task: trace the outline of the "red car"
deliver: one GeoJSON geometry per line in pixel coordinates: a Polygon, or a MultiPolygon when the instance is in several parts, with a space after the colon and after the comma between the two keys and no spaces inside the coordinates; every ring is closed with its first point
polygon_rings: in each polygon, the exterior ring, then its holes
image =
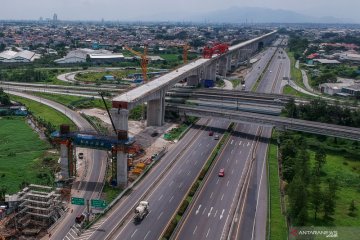
{"type": "Polygon", "coordinates": [[[213,131],[209,131],[209,136],[213,136],[214,132],[213,131]]]}
{"type": "Polygon", "coordinates": [[[220,170],[218,174],[219,177],[224,177],[224,168],[220,169],[220,170]]]}

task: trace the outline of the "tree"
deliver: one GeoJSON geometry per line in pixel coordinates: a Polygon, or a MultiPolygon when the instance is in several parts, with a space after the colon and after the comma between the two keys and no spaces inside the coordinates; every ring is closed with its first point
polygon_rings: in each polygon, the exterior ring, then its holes
{"type": "Polygon", "coordinates": [[[312,181],[310,193],[310,201],[312,208],[314,211],[314,217],[315,221],[317,219],[317,215],[321,208],[323,201],[323,193],[321,192],[320,183],[320,178],[317,176],[315,176],[312,181]]]}
{"type": "Polygon", "coordinates": [[[320,172],[323,166],[326,162],[326,152],[324,148],[322,147],[320,147],[316,150],[315,155],[315,168],[314,166],[315,175],[319,176],[320,174],[320,172]]]}
{"type": "Polygon", "coordinates": [[[357,209],[355,205],[355,201],[353,200],[352,200],[349,207],[349,211],[348,215],[352,217],[355,217],[356,215],[356,211],[357,209]]]}
{"type": "Polygon", "coordinates": [[[302,180],[300,175],[296,174],[293,180],[288,186],[289,205],[290,205],[289,215],[290,217],[293,221],[295,225],[301,226],[305,225],[308,216],[307,211],[308,192],[306,186],[302,180]]]}
{"type": "Polygon", "coordinates": [[[337,184],[337,180],[335,179],[329,179],[328,182],[328,186],[327,190],[324,194],[324,200],[323,207],[324,215],[323,217],[325,221],[331,221],[333,220],[332,216],[334,215],[336,207],[336,196],[337,184]]]}

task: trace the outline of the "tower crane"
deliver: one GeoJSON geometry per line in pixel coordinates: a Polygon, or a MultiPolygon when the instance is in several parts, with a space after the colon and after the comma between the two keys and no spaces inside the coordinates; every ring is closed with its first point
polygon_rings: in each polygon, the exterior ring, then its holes
{"type": "Polygon", "coordinates": [[[148,79],[147,74],[147,70],[148,60],[149,60],[147,56],[147,45],[144,46],[144,52],[142,53],[136,51],[129,47],[125,45],[124,48],[126,49],[135,55],[140,57],[140,63],[142,71],[143,78],[144,82],[147,82],[148,79]]]}
{"type": "Polygon", "coordinates": [[[188,43],[185,43],[183,46],[183,60],[184,64],[186,64],[188,60],[188,50],[190,49],[190,45],[189,47],[188,43]]]}

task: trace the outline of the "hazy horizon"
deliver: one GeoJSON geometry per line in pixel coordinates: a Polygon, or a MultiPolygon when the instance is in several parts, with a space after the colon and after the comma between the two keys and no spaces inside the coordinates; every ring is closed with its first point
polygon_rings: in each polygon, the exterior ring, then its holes
{"type": "Polygon", "coordinates": [[[242,0],[224,0],[220,1],[210,0],[200,0],[196,1],[184,0],[177,2],[172,2],[163,0],[143,1],[135,1],[125,0],[121,1],[111,0],[35,0],[31,1],[25,0],[3,0],[2,7],[0,11],[2,20],[36,20],[41,17],[46,18],[52,18],[55,12],[58,16],[59,20],[99,20],[103,19],[107,20],[132,21],[160,21],[162,16],[164,21],[187,21],[187,19],[197,15],[205,14],[233,7],[258,7],[265,8],[287,10],[315,17],[333,17],[343,19],[360,23],[360,15],[358,15],[358,9],[360,9],[360,1],[352,0],[345,0],[341,2],[331,2],[327,0],[304,0],[300,1],[288,0],[271,0],[271,2],[266,2],[263,0],[252,0],[251,2],[242,0]]]}

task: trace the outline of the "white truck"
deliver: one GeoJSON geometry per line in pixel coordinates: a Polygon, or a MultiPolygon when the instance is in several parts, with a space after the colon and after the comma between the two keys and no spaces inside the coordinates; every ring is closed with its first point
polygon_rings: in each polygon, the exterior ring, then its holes
{"type": "Polygon", "coordinates": [[[136,206],[134,220],[135,222],[139,222],[143,220],[146,215],[148,214],[149,210],[149,203],[146,201],[141,201],[137,207],[136,206]]]}

